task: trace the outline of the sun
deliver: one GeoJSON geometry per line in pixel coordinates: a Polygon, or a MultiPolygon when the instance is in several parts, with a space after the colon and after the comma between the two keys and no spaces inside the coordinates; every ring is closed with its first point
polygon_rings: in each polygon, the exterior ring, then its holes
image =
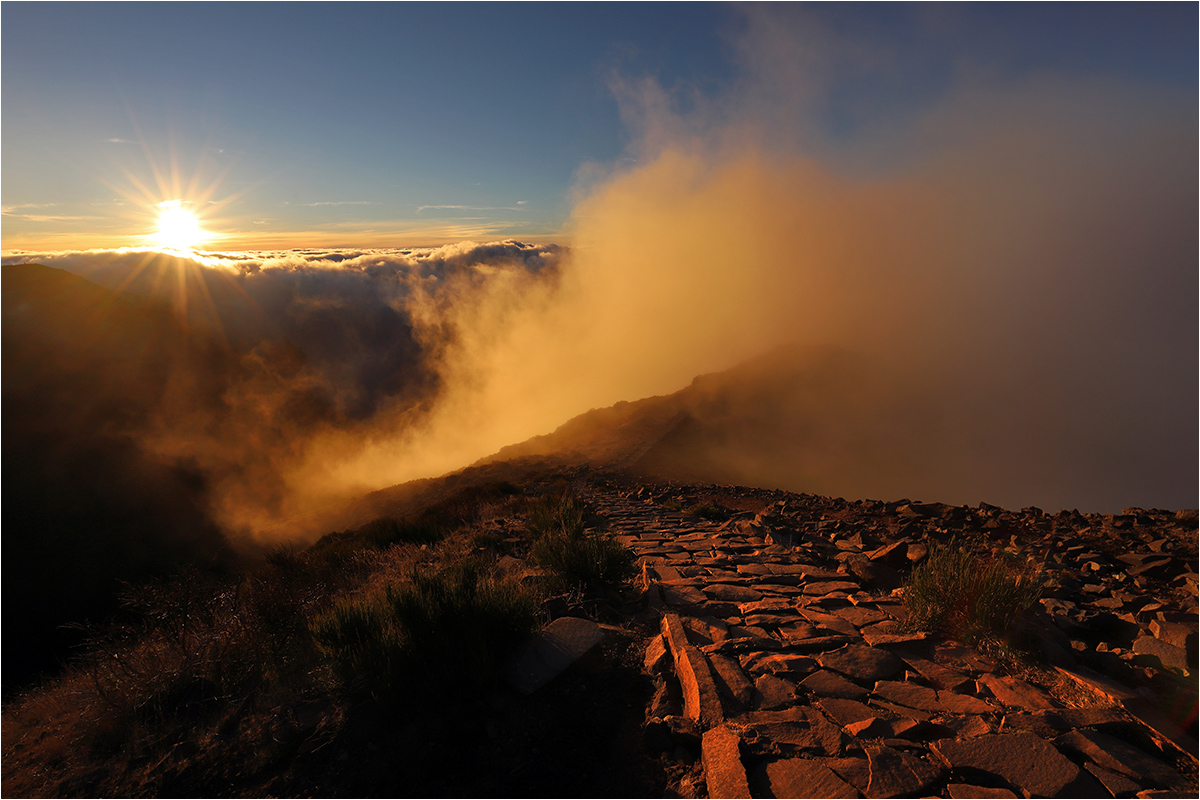
{"type": "Polygon", "coordinates": [[[157,246],[173,249],[189,249],[211,238],[210,234],[202,228],[196,214],[186,208],[183,200],[168,200],[158,204],[157,233],[153,236],[157,246]]]}

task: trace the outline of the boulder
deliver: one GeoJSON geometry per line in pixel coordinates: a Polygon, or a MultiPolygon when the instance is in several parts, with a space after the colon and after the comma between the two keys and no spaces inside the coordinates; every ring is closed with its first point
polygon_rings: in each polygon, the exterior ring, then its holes
{"type": "Polygon", "coordinates": [[[531,641],[522,646],[507,662],[505,671],[508,681],[518,689],[530,694],[548,682],[585,654],[603,639],[603,630],[593,621],[571,617],[560,617],[549,624],[531,641]]]}

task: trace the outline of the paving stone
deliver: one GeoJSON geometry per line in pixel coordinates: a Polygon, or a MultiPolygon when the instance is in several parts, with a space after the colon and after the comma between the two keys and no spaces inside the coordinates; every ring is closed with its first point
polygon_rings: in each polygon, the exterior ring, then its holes
{"type": "Polygon", "coordinates": [[[1003,677],[985,674],[978,679],[992,693],[995,698],[1009,708],[1015,708],[1029,711],[1051,709],[1056,706],[1051,697],[1041,690],[1015,677],[1003,677]]]}
{"type": "Polygon", "coordinates": [[[846,593],[861,590],[861,585],[857,582],[841,580],[843,581],[830,581],[810,583],[804,583],[804,594],[809,595],[829,595],[835,593],[846,593]]]}
{"type": "Polygon", "coordinates": [[[821,654],[817,660],[823,668],[834,670],[860,682],[870,683],[892,676],[904,670],[904,662],[886,650],[860,645],[848,645],[841,649],[821,654]]]}
{"type": "Polygon", "coordinates": [[[708,796],[715,798],[747,798],[751,796],[745,769],[741,759],[739,743],[740,738],[734,729],[727,725],[722,725],[706,731],[703,736],[701,751],[708,796]]]}
{"type": "Polygon", "coordinates": [[[858,798],[859,791],[841,779],[833,770],[816,760],[793,758],[774,761],[759,766],[763,776],[757,782],[764,787],[771,797],[782,798],[816,797],[823,798],[858,798]]]}
{"type": "Polygon", "coordinates": [[[728,629],[725,623],[715,618],[707,617],[692,617],[688,616],[680,618],[687,632],[687,636],[690,643],[697,646],[709,645],[729,638],[728,629]]]}
{"type": "Polygon", "coordinates": [[[869,762],[866,757],[848,756],[849,757],[821,759],[821,763],[829,768],[845,781],[856,788],[861,793],[865,793],[870,781],[870,771],[869,762]]]}
{"type": "Polygon", "coordinates": [[[741,660],[742,666],[752,675],[762,674],[783,675],[798,677],[810,674],[818,667],[815,660],[807,656],[792,654],[765,652],[763,653],[754,653],[741,660]]]}
{"type": "Polygon", "coordinates": [[[1083,764],[1084,768],[1098,780],[1113,797],[1121,795],[1131,795],[1141,790],[1144,786],[1131,780],[1126,776],[1106,769],[1090,761],[1083,764]]]}
{"type": "Polygon", "coordinates": [[[911,795],[924,791],[940,778],[946,770],[921,758],[887,747],[869,746],[864,748],[869,763],[870,779],[865,795],[871,798],[886,798],[911,795]]]}
{"type": "Polygon", "coordinates": [[[901,658],[918,673],[938,689],[958,692],[963,691],[974,683],[973,679],[959,672],[947,668],[935,662],[902,653],[901,658]]]}
{"type": "Polygon", "coordinates": [[[756,691],[755,698],[755,707],[759,709],[774,709],[783,708],[791,705],[796,701],[797,696],[795,684],[769,674],[758,675],[754,682],[756,691]]]}
{"type": "Polygon", "coordinates": [[[893,727],[889,721],[876,717],[846,724],[843,728],[851,736],[861,739],[877,739],[892,738],[895,734],[893,727]]]}
{"type": "Polygon", "coordinates": [[[1068,708],[1025,713],[1006,714],[1004,718],[1004,729],[1028,730],[1047,738],[1052,738],[1060,733],[1077,728],[1088,727],[1092,728],[1122,723],[1126,721],[1125,716],[1117,706],[1098,706],[1083,708],[1068,708]]]}
{"type": "Polygon", "coordinates": [[[1083,772],[1049,743],[1032,733],[991,734],[963,740],[942,740],[931,743],[930,748],[953,770],[979,770],[1000,778],[1031,795],[1053,797],[1082,783],[1083,772]]]}
{"type": "Polygon", "coordinates": [[[715,653],[707,655],[719,695],[727,705],[727,709],[732,713],[738,713],[750,707],[754,693],[754,686],[741,668],[738,662],[730,657],[715,653]]]}
{"type": "Polygon", "coordinates": [[[810,622],[820,627],[847,635],[858,636],[858,628],[852,623],[835,614],[825,613],[810,607],[808,608],[800,609],[800,614],[810,622]]]}
{"type": "Polygon", "coordinates": [[[1135,779],[1146,779],[1155,788],[1181,788],[1188,785],[1186,780],[1173,768],[1124,741],[1106,733],[1089,730],[1074,730],[1060,736],[1054,741],[1059,747],[1077,752],[1103,767],[1135,779]]]}
{"type": "Polygon", "coordinates": [[[830,698],[822,698],[815,703],[837,724],[843,726],[865,720],[873,719],[879,717],[879,712],[864,704],[853,700],[830,698]]]}
{"type": "Polygon", "coordinates": [[[669,605],[686,607],[702,604],[709,598],[699,590],[691,586],[660,583],[659,588],[664,601],[669,605]]]}
{"type": "Polygon", "coordinates": [[[827,670],[818,670],[801,681],[801,685],[818,696],[851,699],[861,699],[869,693],[867,689],[850,681],[838,674],[827,670]]]}
{"type": "Polygon", "coordinates": [[[1002,788],[987,787],[962,783],[951,783],[946,785],[946,793],[951,798],[962,798],[966,799],[981,798],[1014,798],[1019,797],[1009,790],[1002,788]]]}
{"type": "Polygon", "coordinates": [[[887,700],[906,707],[932,712],[963,714],[978,714],[994,712],[995,707],[983,700],[969,695],[950,692],[938,692],[933,689],[906,682],[890,681],[877,681],[872,693],[887,700]]]}
{"type": "Polygon", "coordinates": [[[758,600],[764,596],[761,591],[745,586],[718,583],[702,587],[703,594],[712,599],[736,603],[758,600]]]}
{"type": "Polygon", "coordinates": [[[683,714],[700,723],[702,727],[709,728],[723,719],[723,711],[718,693],[705,656],[696,648],[687,642],[682,623],[674,614],[667,614],[663,619],[664,636],[672,653],[676,675],[683,693],[683,714]]]}
{"type": "Polygon", "coordinates": [[[936,718],[936,723],[955,732],[961,738],[968,738],[997,732],[997,725],[988,718],[975,715],[941,715],[936,718]]]}

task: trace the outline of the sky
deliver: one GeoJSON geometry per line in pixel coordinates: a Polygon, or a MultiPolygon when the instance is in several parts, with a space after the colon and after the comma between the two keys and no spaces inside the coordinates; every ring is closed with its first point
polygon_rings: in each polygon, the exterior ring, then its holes
{"type": "MultiPolygon", "coordinates": [[[[202,3],[68,4],[5,2],[0,8],[2,264],[33,262],[68,270],[104,286],[165,297],[192,333],[221,342],[235,363],[208,374],[176,375],[135,437],[151,462],[186,464],[207,476],[213,513],[223,531],[292,530],[314,503],[457,469],[596,407],[677,391],[696,378],[774,352],[834,353],[844,366],[795,395],[751,396],[739,414],[776,425],[773,453],[729,452],[755,484],[845,496],[1115,511],[1128,507],[1195,508],[1198,482],[1198,57],[1196,4],[624,4],[202,3]]],[[[99,392],[80,401],[122,407],[99,392]]],[[[804,368],[779,361],[780,376],[804,368]]]]}
{"type": "Polygon", "coordinates": [[[901,162],[912,153],[878,146],[879,131],[906,123],[969,81],[1013,81],[1047,73],[1195,89],[1195,5],[1136,4],[839,4],[763,9],[741,4],[97,3],[5,3],[0,11],[2,26],[2,229],[4,249],[45,250],[154,245],[161,204],[176,201],[201,218],[205,249],[438,245],[468,239],[562,240],[569,235],[575,202],[599,175],[634,164],[646,135],[629,103],[631,87],[653,80],[674,110],[722,114],[749,81],[771,92],[770,81],[784,84],[797,119],[771,120],[783,130],[804,129],[807,149],[877,169],[901,162]],[[772,48],[746,45],[753,38],[791,38],[792,62],[776,70],[761,60],[772,48]],[[781,22],[759,31],[772,14],[781,22]]]}

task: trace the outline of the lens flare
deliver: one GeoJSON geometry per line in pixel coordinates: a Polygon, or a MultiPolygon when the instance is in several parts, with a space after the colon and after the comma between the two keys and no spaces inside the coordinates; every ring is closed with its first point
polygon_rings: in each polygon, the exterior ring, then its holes
{"type": "Polygon", "coordinates": [[[180,200],[169,200],[158,204],[157,232],[154,239],[157,246],[173,249],[188,249],[206,241],[211,236],[202,228],[196,215],[184,206],[184,202],[180,200]]]}

